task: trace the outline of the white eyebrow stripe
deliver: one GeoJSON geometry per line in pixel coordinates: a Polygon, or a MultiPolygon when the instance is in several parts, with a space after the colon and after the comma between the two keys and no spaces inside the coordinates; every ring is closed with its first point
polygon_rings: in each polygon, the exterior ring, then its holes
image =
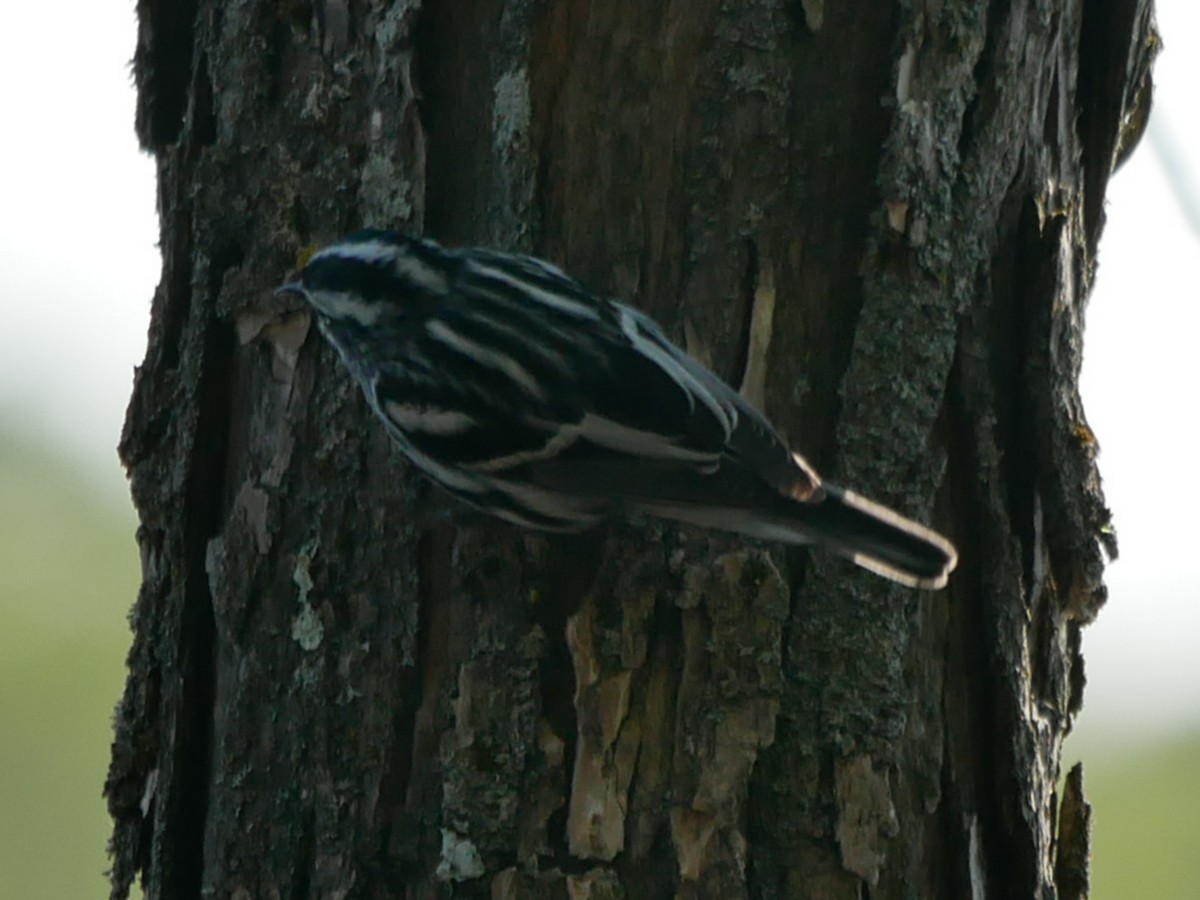
{"type": "Polygon", "coordinates": [[[394,273],[433,294],[447,293],[448,281],[446,275],[437,268],[426,263],[404,246],[384,241],[373,240],[365,242],[346,242],[326,247],[314,255],[309,262],[333,258],[355,261],[369,265],[391,262],[394,273]]]}
{"type": "Polygon", "coordinates": [[[425,330],[430,338],[488,367],[501,372],[506,375],[530,394],[540,400],[546,400],[545,391],[535,378],[519,363],[511,357],[454,332],[444,321],[436,320],[428,323],[425,330]]]}
{"type": "Polygon", "coordinates": [[[309,263],[319,260],[334,257],[353,260],[371,264],[391,259],[397,255],[397,245],[386,242],[374,240],[365,242],[346,242],[331,245],[319,251],[310,258],[309,263]]]}
{"type": "Polygon", "coordinates": [[[372,326],[379,318],[381,311],[377,304],[365,301],[359,296],[351,292],[334,292],[322,290],[305,291],[306,299],[321,312],[333,319],[340,320],[352,320],[364,327],[372,326]]]}
{"type": "Polygon", "coordinates": [[[562,294],[542,288],[530,281],[516,277],[507,272],[472,259],[469,264],[476,275],[498,281],[527,295],[546,306],[575,317],[597,322],[600,318],[598,312],[589,306],[562,294]]]}

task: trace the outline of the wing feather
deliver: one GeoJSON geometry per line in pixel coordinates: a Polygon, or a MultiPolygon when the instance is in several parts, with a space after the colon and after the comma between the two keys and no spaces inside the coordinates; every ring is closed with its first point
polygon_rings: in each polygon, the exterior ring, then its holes
{"type": "Polygon", "coordinates": [[[631,307],[599,297],[551,265],[536,259],[463,249],[439,316],[412,336],[405,370],[394,367],[376,376],[374,404],[399,439],[428,458],[478,472],[499,473],[570,450],[574,459],[584,458],[592,446],[600,457],[616,453],[657,462],[669,461],[701,474],[713,473],[729,457],[761,469],[768,482],[789,493],[801,470],[776,430],[735,391],[673,344],[652,320],[631,307]]]}

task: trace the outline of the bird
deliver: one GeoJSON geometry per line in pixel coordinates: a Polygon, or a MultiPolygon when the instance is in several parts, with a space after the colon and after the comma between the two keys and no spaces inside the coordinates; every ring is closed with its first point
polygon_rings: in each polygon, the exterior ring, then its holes
{"type": "Polygon", "coordinates": [[[641,514],[774,542],[823,547],[878,575],[911,587],[941,589],[958,562],[955,548],[943,535],[878,503],[822,479],[802,455],[793,451],[768,419],[733,388],[671,341],[657,323],[634,307],[594,292],[552,264],[526,255],[479,247],[449,247],[423,236],[371,228],[319,248],[276,293],[300,296],[387,432],[410,462],[449,493],[484,512],[523,527],[552,532],[582,532],[612,518],[641,514]]]}

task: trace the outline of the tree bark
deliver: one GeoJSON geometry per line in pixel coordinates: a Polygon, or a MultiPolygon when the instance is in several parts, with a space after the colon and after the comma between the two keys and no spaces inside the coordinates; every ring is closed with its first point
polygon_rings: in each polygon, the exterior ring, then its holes
{"type": "Polygon", "coordinates": [[[1083,696],[1079,632],[1103,603],[1103,554],[1116,552],[1077,386],[1083,321],[1109,176],[1145,123],[1155,39],[1150,0],[995,0],[991,3],[643,2],[139,0],[138,135],[158,161],[164,268],[121,447],[138,509],[144,575],[106,792],[114,819],[112,895],[123,898],[140,872],[147,897],[838,898],[1086,896],[1088,807],[1075,771],[1059,814],[1060,747],[1083,696]],[[538,253],[597,288],[643,306],[698,358],[746,392],[826,475],[937,526],[957,541],[962,561],[945,592],[906,592],[827,556],[646,522],[616,523],[603,534],[553,539],[492,523],[422,526],[422,490],[305,314],[271,295],[303,250],[362,226],[404,227],[442,239],[538,253]]]}

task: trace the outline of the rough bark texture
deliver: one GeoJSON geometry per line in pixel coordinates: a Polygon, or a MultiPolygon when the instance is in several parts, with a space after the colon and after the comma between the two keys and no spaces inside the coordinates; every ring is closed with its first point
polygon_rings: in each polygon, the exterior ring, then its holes
{"type": "Polygon", "coordinates": [[[164,272],[121,448],[140,513],[144,577],[106,794],[114,817],[113,895],[123,896],[140,872],[149,897],[840,898],[1085,896],[1088,810],[1075,772],[1059,820],[1056,798],[1061,742],[1082,699],[1079,631],[1103,603],[1102,546],[1113,542],[1077,386],[1083,318],[1108,177],[1144,122],[1154,41],[1149,0],[1004,0],[936,3],[515,0],[139,1],[138,134],[158,160],[164,272]],[[963,561],[946,592],[907,593],[828,557],[641,522],[566,541],[481,523],[422,530],[415,508],[422,489],[306,318],[270,294],[305,248],[363,225],[408,227],[442,239],[532,251],[647,309],[696,355],[752,397],[826,474],[939,526],[957,541],[963,561]]]}

